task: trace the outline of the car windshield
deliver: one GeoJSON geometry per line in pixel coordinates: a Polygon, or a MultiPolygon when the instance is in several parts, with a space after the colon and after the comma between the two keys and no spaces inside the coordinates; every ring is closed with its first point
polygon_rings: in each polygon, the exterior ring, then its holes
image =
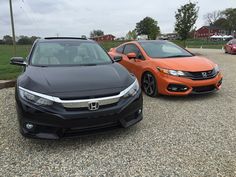
{"type": "Polygon", "coordinates": [[[232,44],[236,44],[236,40],[232,40],[228,43],[232,44]]]}
{"type": "Polygon", "coordinates": [[[107,64],[112,63],[112,61],[108,55],[98,44],[91,41],[45,41],[41,42],[38,42],[35,47],[32,54],[31,59],[31,64],[35,66],[63,66],[68,65],[72,66],[77,65],[96,65],[107,64]]]}
{"type": "Polygon", "coordinates": [[[168,58],[185,57],[190,57],[194,55],[192,54],[180,47],[170,42],[166,41],[146,41],[144,42],[139,42],[140,44],[143,48],[149,57],[154,58],[168,58]]]}

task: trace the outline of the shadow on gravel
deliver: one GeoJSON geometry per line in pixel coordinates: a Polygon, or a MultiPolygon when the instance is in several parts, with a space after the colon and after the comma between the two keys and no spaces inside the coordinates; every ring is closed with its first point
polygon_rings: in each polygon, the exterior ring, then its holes
{"type": "Polygon", "coordinates": [[[22,140],[20,143],[21,148],[25,149],[29,147],[29,151],[58,151],[65,148],[81,150],[85,150],[85,149],[95,145],[97,146],[108,143],[109,142],[113,144],[114,140],[120,140],[122,141],[128,138],[130,139],[137,131],[141,131],[137,123],[136,125],[133,126],[125,129],[126,128],[115,128],[112,130],[104,131],[102,132],[84,135],[69,137],[62,138],[58,140],[33,139],[23,138],[22,136],[22,140]]]}
{"type": "Polygon", "coordinates": [[[216,99],[214,98],[219,97],[219,94],[217,93],[209,93],[207,94],[192,95],[184,96],[170,96],[162,95],[157,98],[158,99],[160,99],[170,101],[182,101],[180,100],[187,101],[194,101],[201,100],[216,99]]]}

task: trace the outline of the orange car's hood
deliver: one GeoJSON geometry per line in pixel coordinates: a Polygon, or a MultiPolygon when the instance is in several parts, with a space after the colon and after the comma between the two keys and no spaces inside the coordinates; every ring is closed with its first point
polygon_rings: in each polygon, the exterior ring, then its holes
{"type": "Polygon", "coordinates": [[[175,58],[156,59],[153,59],[157,65],[158,66],[167,69],[177,70],[184,71],[196,72],[201,71],[206,71],[211,70],[214,68],[215,64],[211,61],[203,57],[195,56],[193,57],[175,58]]]}

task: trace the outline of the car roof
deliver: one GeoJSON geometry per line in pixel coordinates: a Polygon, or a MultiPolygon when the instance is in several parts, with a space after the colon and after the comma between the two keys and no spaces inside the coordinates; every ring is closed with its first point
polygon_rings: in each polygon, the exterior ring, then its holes
{"type": "Polygon", "coordinates": [[[69,37],[46,37],[42,39],[38,39],[39,42],[48,42],[52,41],[50,42],[63,41],[81,41],[94,42],[93,40],[89,40],[86,38],[69,37]]]}

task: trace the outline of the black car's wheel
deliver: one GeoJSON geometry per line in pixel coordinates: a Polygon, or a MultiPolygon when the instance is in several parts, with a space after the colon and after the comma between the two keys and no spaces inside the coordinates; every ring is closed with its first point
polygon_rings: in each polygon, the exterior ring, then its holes
{"type": "Polygon", "coordinates": [[[142,80],[142,88],[146,95],[147,94],[148,96],[152,96],[153,97],[158,96],[157,83],[157,82],[155,78],[152,73],[148,72],[144,74],[142,80]]]}

